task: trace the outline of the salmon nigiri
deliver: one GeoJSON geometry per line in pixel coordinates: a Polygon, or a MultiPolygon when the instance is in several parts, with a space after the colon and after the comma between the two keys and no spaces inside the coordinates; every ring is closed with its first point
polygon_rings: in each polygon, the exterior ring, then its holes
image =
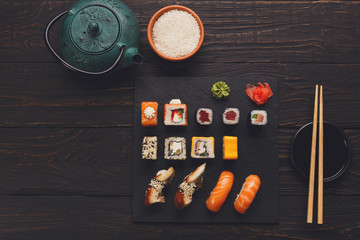
{"type": "Polygon", "coordinates": [[[239,213],[244,214],[251,204],[254,199],[259,188],[261,183],[260,178],[256,175],[249,175],[246,179],[244,184],[243,185],[241,190],[234,202],[234,207],[239,213]]]}
{"type": "Polygon", "coordinates": [[[234,178],[234,174],[228,171],[223,171],[221,174],[217,183],[206,202],[206,205],[209,210],[214,212],[218,212],[221,208],[227,197],[232,187],[234,178]]]}

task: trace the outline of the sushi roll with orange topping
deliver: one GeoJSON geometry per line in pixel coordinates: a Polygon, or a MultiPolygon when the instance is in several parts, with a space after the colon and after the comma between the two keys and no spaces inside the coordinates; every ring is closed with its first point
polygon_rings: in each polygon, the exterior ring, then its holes
{"type": "Polygon", "coordinates": [[[215,158],[214,149],[214,137],[199,137],[196,136],[192,137],[191,156],[193,158],[204,158],[206,159],[215,158]]]}
{"type": "Polygon", "coordinates": [[[186,104],[182,104],[180,100],[178,99],[172,99],[169,104],[165,104],[164,107],[164,124],[170,126],[187,126],[187,106],[186,104]]]}
{"type": "Polygon", "coordinates": [[[158,103],[156,102],[142,102],[141,105],[141,112],[142,124],[144,127],[157,126],[157,121],[158,103]]]}

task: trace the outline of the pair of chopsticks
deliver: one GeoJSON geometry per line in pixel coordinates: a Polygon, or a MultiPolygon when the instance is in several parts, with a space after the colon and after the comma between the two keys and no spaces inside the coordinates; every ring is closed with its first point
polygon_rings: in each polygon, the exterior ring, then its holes
{"type": "Polygon", "coordinates": [[[320,100],[319,98],[320,103],[318,105],[318,85],[316,85],[315,90],[314,110],[313,121],[312,141],[311,150],[311,158],[310,165],[309,184],[308,201],[307,218],[307,223],[312,223],[313,219],[314,190],[315,170],[316,141],[317,134],[318,110],[319,107],[319,125],[318,160],[318,209],[317,224],[323,224],[323,87],[324,86],[320,85],[320,100]]]}

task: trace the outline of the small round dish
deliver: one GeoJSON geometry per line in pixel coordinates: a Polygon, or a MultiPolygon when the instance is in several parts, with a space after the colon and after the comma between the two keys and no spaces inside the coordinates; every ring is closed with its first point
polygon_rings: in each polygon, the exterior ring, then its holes
{"type": "Polygon", "coordinates": [[[196,13],[190,9],[184,6],[178,5],[171,5],[161,9],[154,14],[150,20],[147,30],[147,37],[150,45],[157,55],[167,60],[174,61],[179,61],[184,60],[191,57],[192,56],[199,50],[203,42],[204,38],[204,28],[202,22],[196,13]],[[180,57],[177,58],[168,56],[159,51],[156,47],[153,41],[152,33],[153,31],[153,27],[155,23],[158,19],[161,16],[166,12],[171,10],[179,10],[184,11],[192,15],[196,20],[199,26],[200,30],[200,38],[196,48],[190,53],[184,56],[180,57]]]}
{"type": "MultiPolygon", "coordinates": [[[[335,125],[325,121],[323,126],[324,132],[324,144],[323,148],[324,152],[323,159],[324,163],[323,174],[324,177],[323,182],[329,182],[335,180],[345,173],[349,166],[351,159],[351,149],[350,142],[343,130],[335,125]]],[[[311,122],[298,129],[298,131],[294,136],[291,143],[291,159],[295,168],[300,174],[306,178],[310,177],[309,176],[311,145],[313,123],[311,122]]],[[[315,173],[317,174],[318,145],[317,147],[316,158],[316,168],[315,173]]]]}

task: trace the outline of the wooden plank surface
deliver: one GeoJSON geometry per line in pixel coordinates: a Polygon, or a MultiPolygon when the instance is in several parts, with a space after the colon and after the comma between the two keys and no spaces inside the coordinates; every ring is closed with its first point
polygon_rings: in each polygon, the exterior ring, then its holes
{"type": "Polygon", "coordinates": [[[277,78],[279,85],[279,103],[279,127],[297,128],[312,121],[313,93],[315,84],[324,84],[324,119],[346,128],[360,128],[360,111],[352,111],[350,115],[348,109],[360,109],[360,103],[360,87],[358,83],[360,74],[360,64],[234,64],[205,63],[195,65],[187,63],[177,65],[148,63],[109,77],[91,78],[81,75],[73,74],[58,63],[42,63],[40,68],[37,63],[1,63],[0,68],[2,75],[0,79],[0,96],[1,100],[0,105],[0,127],[19,127],[23,126],[32,127],[108,127],[133,126],[133,110],[134,78],[142,76],[213,76],[238,77],[254,83],[277,78]]]}
{"type": "MultiPolygon", "coordinates": [[[[146,39],[146,29],[151,16],[159,9],[167,5],[179,3],[189,7],[198,13],[204,24],[206,34],[203,46],[198,54],[193,57],[192,61],[197,63],[202,62],[303,62],[326,63],[360,63],[360,44],[358,40],[360,36],[360,2],[356,1],[238,1],[234,0],[226,1],[144,1],[140,0],[130,1],[124,1],[134,12],[138,19],[141,29],[141,51],[147,62],[162,62],[160,58],[155,56],[146,39]]],[[[0,4],[0,62],[44,62],[55,61],[45,46],[43,38],[43,32],[47,23],[54,17],[64,11],[68,10],[75,0],[58,1],[50,1],[36,0],[32,1],[10,0],[3,0],[0,4]]]]}
{"type": "Polygon", "coordinates": [[[324,218],[325,224],[322,226],[306,224],[306,196],[280,196],[280,219],[279,224],[168,224],[131,224],[131,208],[121,207],[131,205],[131,197],[94,197],[72,196],[26,196],[1,196],[0,201],[1,210],[0,219],[0,238],[9,240],[16,239],[28,240],[29,239],[134,239],[221,239],[225,240],[236,239],[347,239],[357,240],[360,232],[358,214],[360,210],[360,204],[353,204],[360,201],[360,196],[327,197],[324,206],[324,218]]]}
{"type": "Polygon", "coordinates": [[[103,128],[99,129],[85,128],[70,129],[46,128],[35,129],[31,128],[1,128],[0,133],[0,160],[0,194],[57,194],[64,195],[78,194],[93,195],[116,195],[120,194],[131,195],[132,177],[132,128],[119,129],[103,128]]]}

